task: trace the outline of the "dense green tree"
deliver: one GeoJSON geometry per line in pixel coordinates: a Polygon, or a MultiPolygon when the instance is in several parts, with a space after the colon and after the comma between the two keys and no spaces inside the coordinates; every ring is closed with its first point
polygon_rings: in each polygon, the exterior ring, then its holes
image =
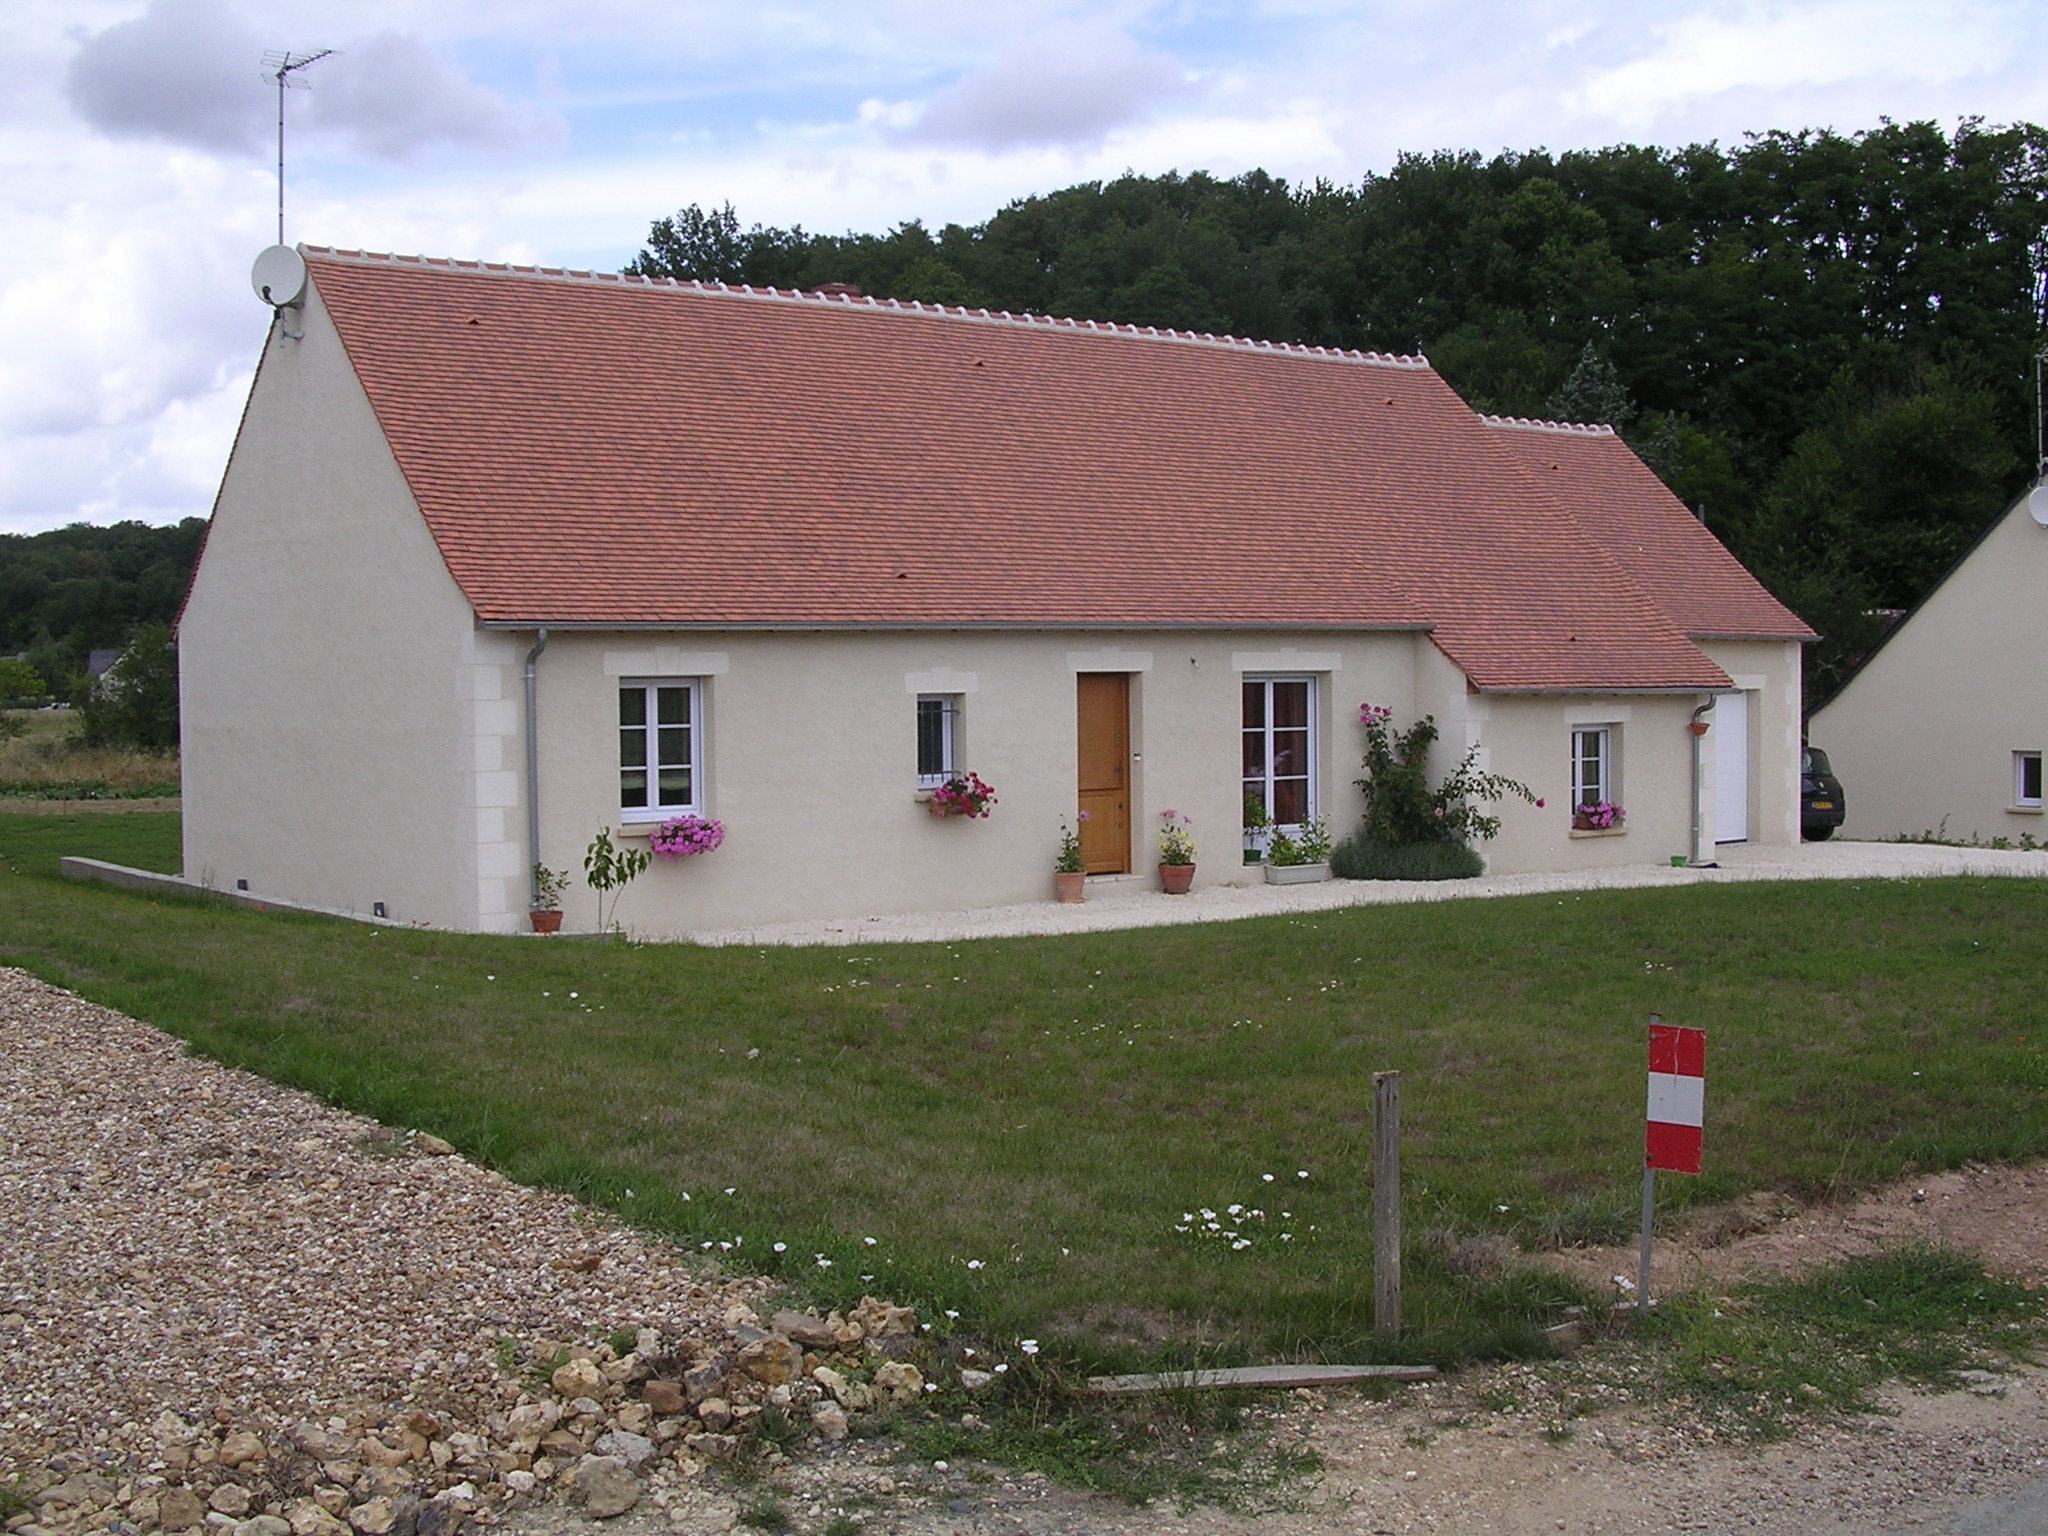
{"type": "Polygon", "coordinates": [[[168,624],[145,624],[110,669],[98,678],[81,685],[77,701],[84,718],[83,742],[89,747],[126,746],[153,753],[173,752],[179,748],[179,678],[175,643],[168,624]]]}
{"type": "Polygon", "coordinates": [[[128,643],[141,624],[175,622],[204,536],[205,520],[191,517],[172,527],[154,527],[130,521],[103,528],[82,524],[33,535],[0,535],[0,656],[22,654],[41,675],[48,693],[68,693],[93,649],[117,649],[128,643]]]}

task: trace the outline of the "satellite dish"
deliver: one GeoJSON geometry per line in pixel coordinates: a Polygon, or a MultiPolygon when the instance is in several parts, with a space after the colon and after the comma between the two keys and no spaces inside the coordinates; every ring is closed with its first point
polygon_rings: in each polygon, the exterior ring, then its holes
{"type": "Polygon", "coordinates": [[[2037,524],[2048,528],[2048,481],[2036,486],[2027,499],[2030,515],[2037,524]]]}
{"type": "Polygon", "coordinates": [[[258,297],[275,308],[296,305],[303,297],[308,279],[307,267],[301,255],[291,246],[276,245],[261,251],[254,264],[251,275],[252,286],[258,297]]]}

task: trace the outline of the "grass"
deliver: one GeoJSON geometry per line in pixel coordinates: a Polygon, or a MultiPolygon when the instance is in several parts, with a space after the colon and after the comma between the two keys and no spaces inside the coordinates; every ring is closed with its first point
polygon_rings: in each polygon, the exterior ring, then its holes
{"type": "Polygon", "coordinates": [[[2020,1286],[1990,1276],[1975,1261],[1951,1252],[1923,1248],[1850,1260],[1797,1280],[1745,1287],[1728,1296],[1692,1295],[1670,1298],[1659,1307],[1652,1336],[1672,1349],[1671,1385],[1690,1394],[1705,1410],[1754,1438],[1780,1438],[1797,1420],[1818,1412],[1870,1412],[1875,1389],[1894,1380],[1945,1391],[1961,1385],[1960,1372],[2025,1356],[2041,1335],[2044,1301],[2020,1286]]]}
{"type": "Polygon", "coordinates": [[[122,748],[88,748],[74,744],[83,723],[71,710],[4,711],[5,719],[22,725],[22,734],[11,737],[0,731],[0,802],[7,798],[80,799],[160,798],[178,795],[180,767],[177,755],[155,756],[122,748]]]}
{"type": "Polygon", "coordinates": [[[1721,886],[1395,907],[1121,934],[860,949],[722,950],[469,937],[281,917],[71,885],[45,876],[59,850],[175,868],[175,816],[1,818],[0,959],[169,1029],[207,1053],[400,1125],[428,1128],[521,1180],[568,1190],[717,1255],[791,1278],[828,1303],[893,1293],[1001,1348],[1022,1335],[1057,1339],[1074,1369],[1286,1357],[1455,1360],[1537,1352],[1536,1329],[1573,1298],[1560,1280],[1476,1272],[1417,1242],[1406,1265],[1409,1336],[1391,1346],[1371,1336],[1370,1073],[1401,1068],[1410,1229],[1510,1233],[1530,1243],[1610,1226],[1638,1183],[1648,1013],[1710,1028],[1706,1177],[1665,1182],[1668,1207],[1768,1186],[1806,1194],[1922,1168],[2048,1152],[2041,974],[2048,959],[2048,883],[1974,880],[1721,886]],[[1184,1214],[1235,1204],[1248,1249],[1178,1231],[1184,1214]]]}
{"type": "Polygon", "coordinates": [[[1051,1361],[1025,1361],[1008,1389],[971,1398],[956,1390],[933,1401],[938,1411],[928,1416],[899,1416],[891,1427],[916,1461],[987,1462],[1044,1474],[1058,1482],[1139,1505],[1162,1499],[1186,1510],[1203,1503],[1250,1514],[1284,1503],[1321,1464],[1313,1450],[1277,1439],[1251,1413],[1257,1395],[1245,1392],[1180,1391],[1109,1400],[1077,1396],[1078,1383],[1051,1361]],[[970,1408],[982,1422],[970,1428],[962,1416],[970,1408]]]}

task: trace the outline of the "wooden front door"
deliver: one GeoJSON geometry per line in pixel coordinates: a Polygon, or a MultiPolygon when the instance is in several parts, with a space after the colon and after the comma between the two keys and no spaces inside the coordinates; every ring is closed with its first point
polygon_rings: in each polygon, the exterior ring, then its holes
{"type": "Polygon", "coordinates": [[[1089,874],[1124,873],[1131,869],[1129,706],[1129,676],[1123,673],[1085,673],[1077,675],[1078,759],[1078,802],[1085,817],[1079,828],[1084,867],[1089,874]]]}

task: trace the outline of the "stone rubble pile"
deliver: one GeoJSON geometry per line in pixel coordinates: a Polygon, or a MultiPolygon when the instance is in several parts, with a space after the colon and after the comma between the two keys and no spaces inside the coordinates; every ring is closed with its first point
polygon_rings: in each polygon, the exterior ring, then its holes
{"type": "Polygon", "coordinates": [[[427,1412],[357,1412],[277,1428],[239,1423],[225,1409],[197,1424],[165,1410],[136,1438],[135,1453],[110,1463],[73,1452],[17,1479],[30,1507],[4,1522],[9,1536],[176,1536],[452,1536],[544,1498],[566,1495],[594,1519],[612,1518],[636,1506],[649,1485],[694,1478],[712,1463],[733,1461],[752,1449],[772,1468],[786,1459],[782,1446],[808,1431],[828,1442],[847,1438],[851,1415],[914,1407],[928,1390],[924,1370],[904,1356],[919,1351],[915,1312],[868,1297],[850,1315],[778,1312],[767,1325],[745,1304],[732,1305],[715,1340],[696,1335],[670,1344],[656,1329],[641,1329],[630,1351],[536,1339],[500,1386],[500,1405],[470,1425],[427,1412]],[[748,1437],[770,1410],[779,1413],[778,1433],[749,1448],[748,1437]]]}

